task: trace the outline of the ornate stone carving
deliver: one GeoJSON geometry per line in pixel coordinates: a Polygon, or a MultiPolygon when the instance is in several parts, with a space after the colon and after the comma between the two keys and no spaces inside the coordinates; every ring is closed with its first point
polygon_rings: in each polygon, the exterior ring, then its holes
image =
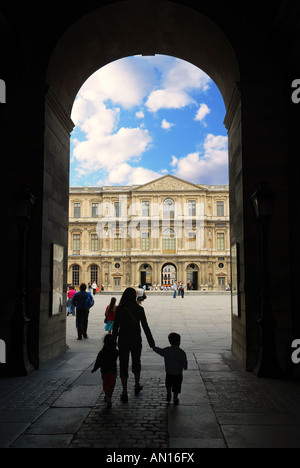
{"type": "Polygon", "coordinates": [[[166,191],[168,192],[176,190],[175,191],[197,190],[201,190],[201,187],[184,181],[180,179],[173,176],[168,175],[161,178],[137,188],[137,191],[147,191],[149,190],[166,191]]]}

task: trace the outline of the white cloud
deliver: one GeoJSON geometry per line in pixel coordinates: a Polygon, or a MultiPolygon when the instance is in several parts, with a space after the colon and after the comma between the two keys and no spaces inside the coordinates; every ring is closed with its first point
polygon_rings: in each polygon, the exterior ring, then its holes
{"type": "Polygon", "coordinates": [[[144,112],[143,111],[140,111],[136,112],[135,116],[140,119],[143,119],[144,117],[144,112]]]}
{"type": "Polygon", "coordinates": [[[188,94],[181,90],[167,89],[159,89],[161,90],[156,90],[151,93],[148,98],[146,102],[146,106],[150,112],[157,112],[160,108],[171,109],[179,109],[185,107],[194,102],[194,101],[188,94]]]}
{"type": "MultiPolygon", "coordinates": [[[[191,64],[171,57],[132,57],[111,63],[94,73],[81,88],[74,103],[71,117],[77,127],[72,141],[73,147],[71,162],[78,179],[81,178],[83,186],[88,180],[88,176],[97,174],[100,184],[142,184],[159,177],[167,171],[163,166],[158,172],[142,167],[144,163],[142,159],[146,151],[151,147],[153,135],[145,128],[147,124],[146,111],[154,113],[161,109],[178,109],[197,104],[192,92],[206,92],[209,87],[211,80],[204,72],[191,64]],[[138,127],[132,128],[126,123],[120,128],[124,110],[132,110],[136,119],[146,119],[138,127]]],[[[203,146],[203,154],[193,153],[182,158],[172,157],[171,167],[178,176],[192,181],[208,173],[208,168],[213,166],[213,162],[217,162],[221,166],[224,150],[221,139],[218,146],[218,138],[227,138],[208,135],[203,146]]],[[[202,121],[210,111],[205,104],[201,104],[195,119],[202,121]]],[[[163,119],[160,127],[168,131],[175,124],[163,119]]]]}
{"type": "Polygon", "coordinates": [[[161,173],[156,172],[152,170],[141,167],[137,167],[135,168],[131,168],[131,171],[128,177],[127,185],[141,185],[161,177],[161,173]]]}
{"type": "Polygon", "coordinates": [[[191,91],[196,90],[207,91],[211,80],[202,70],[187,62],[177,59],[172,62],[172,66],[166,67],[163,72],[161,82],[161,88],[153,91],[149,96],[146,105],[149,111],[156,112],[161,108],[176,109],[180,109],[189,105],[196,103],[190,94],[191,91]]]}
{"type": "MultiPolygon", "coordinates": [[[[128,164],[139,160],[148,149],[152,139],[148,131],[143,128],[129,128],[123,127],[118,129],[122,110],[141,105],[144,96],[148,94],[154,78],[153,73],[142,66],[137,67],[130,59],[111,63],[92,75],[81,88],[74,103],[72,111],[72,118],[76,126],[77,131],[84,134],[73,139],[73,146],[72,163],[77,164],[75,171],[78,177],[86,177],[98,171],[102,171],[101,180],[105,180],[106,176],[111,183],[120,183],[129,173],[128,164]]],[[[140,119],[144,117],[143,111],[136,112],[136,117],[140,119]]]]}
{"type": "Polygon", "coordinates": [[[120,108],[109,109],[102,103],[97,104],[86,100],[80,96],[74,103],[72,115],[72,120],[77,124],[78,128],[86,134],[86,139],[91,140],[99,138],[99,135],[108,135],[115,131],[119,122],[120,114],[120,108]]]}
{"type": "Polygon", "coordinates": [[[183,179],[199,184],[228,184],[228,173],[227,169],[228,165],[228,140],[226,136],[216,136],[212,134],[208,134],[204,142],[202,152],[193,152],[184,157],[178,159],[173,156],[173,159],[171,165],[174,167],[173,174],[183,179]]]}
{"type": "Polygon", "coordinates": [[[209,84],[211,80],[207,74],[203,71],[197,67],[188,62],[176,59],[174,65],[168,69],[164,77],[164,85],[166,88],[175,89],[193,90],[198,89],[206,92],[209,88],[209,84]]]}
{"type": "Polygon", "coordinates": [[[205,103],[201,103],[199,108],[196,114],[195,119],[196,120],[201,121],[205,120],[204,119],[210,112],[211,111],[205,103]]]}
{"type": "Polygon", "coordinates": [[[104,185],[142,185],[146,183],[161,177],[161,174],[151,170],[141,167],[133,167],[128,164],[124,163],[119,165],[112,171],[108,173],[107,177],[104,182],[104,185]]]}
{"type": "Polygon", "coordinates": [[[178,158],[177,158],[174,156],[172,156],[172,162],[170,164],[172,167],[176,167],[178,163],[178,158]]]}
{"type": "Polygon", "coordinates": [[[79,92],[80,97],[90,102],[100,103],[109,100],[114,104],[120,105],[124,108],[129,108],[141,104],[144,97],[151,91],[155,75],[154,71],[141,65],[136,67],[136,60],[125,59],[113,62],[103,67],[92,75],[83,85],[79,92]]]}
{"type": "Polygon", "coordinates": [[[146,150],[151,141],[148,131],[137,128],[122,128],[112,135],[105,135],[101,134],[99,138],[89,139],[81,142],[79,141],[75,142],[73,154],[79,163],[78,171],[82,174],[87,175],[100,170],[109,171],[116,170],[117,166],[131,161],[137,161],[146,150]]]}
{"type": "Polygon", "coordinates": [[[175,125],[175,124],[169,122],[165,119],[163,119],[161,124],[161,128],[165,129],[169,129],[175,125]]]}

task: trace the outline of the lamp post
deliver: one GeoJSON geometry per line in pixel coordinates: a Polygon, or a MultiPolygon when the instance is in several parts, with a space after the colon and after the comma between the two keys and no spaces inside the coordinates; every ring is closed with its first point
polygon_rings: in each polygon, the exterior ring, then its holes
{"type": "Polygon", "coordinates": [[[259,356],[257,364],[253,372],[260,377],[280,377],[282,373],[278,361],[277,357],[275,337],[276,323],[273,316],[270,298],[269,275],[269,245],[268,236],[271,217],[272,217],[276,194],[270,189],[266,183],[262,183],[252,195],[251,198],[259,227],[260,235],[261,290],[260,293],[260,316],[258,321],[259,333],[259,356]]]}
{"type": "Polygon", "coordinates": [[[34,370],[28,356],[28,346],[27,339],[30,320],[27,313],[27,289],[26,285],[27,263],[27,237],[29,225],[31,218],[32,209],[35,203],[35,198],[26,185],[20,185],[18,189],[13,195],[14,207],[18,225],[19,242],[18,257],[18,281],[17,286],[18,288],[16,305],[13,317],[11,321],[12,325],[12,340],[10,366],[12,373],[19,375],[27,375],[34,370]]]}

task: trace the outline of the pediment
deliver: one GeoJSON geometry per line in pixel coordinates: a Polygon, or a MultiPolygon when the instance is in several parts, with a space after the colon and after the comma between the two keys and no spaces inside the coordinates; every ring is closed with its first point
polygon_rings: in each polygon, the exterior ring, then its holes
{"type": "Polygon", "coordinates": [[[174,176],[167,175],[153,181],[147,183],[137,188],[136,191],[168,191],[166,192],[175,191],[182,191],[199,190],[203,189],[202,187],[185,181],[174,176]]]}

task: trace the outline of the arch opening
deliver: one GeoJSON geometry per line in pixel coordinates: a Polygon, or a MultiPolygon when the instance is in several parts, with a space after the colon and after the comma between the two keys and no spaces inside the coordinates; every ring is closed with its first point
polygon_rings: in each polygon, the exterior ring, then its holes
{"type": "Polygon", "coordinates": [[[161,287],[164,289],[168,289],[175,285],[177,282],[177,265],[171,262],[167,262],[162,265],[161,270],[161,287]]]}
{"type": "MultiPolygon", "coordinates": [[[[180,58],[189,62],[198,67],[210,76],[221,92],[227,112],[231,107],[237,81],[239,80],[239,69],[233,49],[223,32],[209,19],[191,8],[168,1],[155,2],[150,1],[140,2],[134,0],[117,3],[103,7],[85,16],[71,26],[65,33],[55,47],[47,71],[47,81],[50,87],[47,95],[48,105],[46,121],[50,122],[49,128],[57,123],[60,129],[60,134],[55,136],[62,141],[62,155],[65,166],[69,163],[69,133],[73,124],[70,119],[72,108],[77,92],[88,77],[101,67],[120,58],[135,54],[150,55],[161,54],[180,58]]],[[[52,135],[50,131],[46,133],[45,145],[46,150],[52,146],[52,135]]],[[[174,246],[175,239],[171,232],[165,237],[168,247],[174,246]]],[[[65,172],[64,179],[65,189],[70,185],[65,172]]],[[[46,168],[51,173],[50,161],[46,161],[46,168]]],[[[174,273],[177,281],[177,268],[173,263],[174,273]]],[[[122,276],[116,277],[120,284],[126,273],[122,276]]],[[[61,242],[66,245],[66,234],[61,242]]],[[[68,227],[65,223],[65,233],[68,227]]]]}

